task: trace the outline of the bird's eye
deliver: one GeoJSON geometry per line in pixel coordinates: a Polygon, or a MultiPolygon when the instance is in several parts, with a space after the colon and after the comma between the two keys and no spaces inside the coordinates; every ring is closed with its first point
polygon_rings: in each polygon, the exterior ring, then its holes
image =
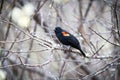
{"type": "Polygon", "coordinates": [[[62,34],[64,36],[70,36],[70,34],[66,32],[63,31],[62,34]]]}

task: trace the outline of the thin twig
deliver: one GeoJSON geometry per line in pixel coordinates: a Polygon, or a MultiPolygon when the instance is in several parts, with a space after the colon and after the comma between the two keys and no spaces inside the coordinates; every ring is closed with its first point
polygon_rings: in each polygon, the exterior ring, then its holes
{"type": "Polygon", "coordinates": [[[0,14],[1,14],[4,2],[4,0],[1,0],[0,9],[0,14]]]}
{"type": "Polygon", "coordinates": [[[37,41],[41,43],[40,45],[41,45],[45,47],[50,47],[51,49],[52,46],[48,44],[41,42],[40,37],[39,39],[27,33],[23,30],[21,28],[17,27],[18,26],[13,23],[5,20],[1,20],[6,23],[11,23],[9,24],[13,25],[13,27],[17,28],[19,30],[24,33],[24,34],[37,41]],[[45,45],[43,45],[43,44],[44,44],[45,45]]]}
{"type": "Polygon", "coordinates": [[[118,5],[116,4],[118,4],[118,0],[115,0],[114,13],[114,14],[116,21],[117,32],[120,38],[119,24],[118,17],[119,17],[118,14],[120,13],[117,13],[118,9],[118,5]]]}
{"type": "Polygon", "coordinates": [[[88,3],[87,9],[84,16],[84,18],[85,20],[91,7],[94,0],[90,0],[89,5],[88,3]]]}
{"type": "Polygon", "coordinates": [[[0,43],[18,43],[26,41],[32,39],[30,38],[25,38],[27,39],[23,38],[25,39],[14,41],[0,41],[0,43]]]}
{"type": "MultiPolygon", "coordinates": [[[[62,66],[60,70],[59,77],[59,79],[62,77],[65,69],[66,62],[64,61],[62,66]]],[[[70,56],[70,52],[68,52],[68,56],[67,54],[66,58],[67,60],[70,56]]]]}
{"type": "Polygon", "coordinates": [[[91,30],[95,33],[100,37],[109,43],[115,46],[116,46],[120,47],[120,45],[118,45],[114,43],[111,42],[103,37],[95,31],[93,29],[89,28],[91,30]]]}
{"type": "Polygon", "coordinates": [[[105,66],[94,72],[90,74],[85,76],[86,77],[81,78],[84,80],[85,79],[91,78],[89,77],[95,76],[99,74],[104,72],[105,71],[109,68],[110,68],[110,65],[115,62],[119,59],[120,59],[120,57],[119,57],[117,58],[116,58],[109,63],[105,65],[105,66]]]}

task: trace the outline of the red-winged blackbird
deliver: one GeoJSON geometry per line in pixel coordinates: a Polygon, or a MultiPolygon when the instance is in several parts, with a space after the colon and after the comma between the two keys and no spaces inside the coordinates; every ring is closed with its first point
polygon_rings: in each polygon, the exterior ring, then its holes
{"type": "Polygon", "coordinates": [[[57,37],[62,44],[71,46],[72,47],[77,49],[82,53],[84,57],[86,57],[85,53],[82,51],[80,46],[79,42],[76,37],[73,36],[73,35],[59,27],[56,27],[55,30],[54,30],[57,37]]]}

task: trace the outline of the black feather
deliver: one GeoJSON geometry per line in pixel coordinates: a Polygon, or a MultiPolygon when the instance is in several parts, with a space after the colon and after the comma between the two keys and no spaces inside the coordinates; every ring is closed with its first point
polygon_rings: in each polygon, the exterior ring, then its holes
{"type": "Polygon", "coordinates": [[[86,56],[84,52],[83,52],[80,46],[79,42],[76,37],[73,36],[73,35],[59,27],[56,27],[55,30],[54,30],[57,37],[62,44],[71,46],[72,47],[77,49],[82,53],[85,58],[86,56]],[[63,36],[62,32],[65,32],[69,34],[69,36],[63,36]]]}

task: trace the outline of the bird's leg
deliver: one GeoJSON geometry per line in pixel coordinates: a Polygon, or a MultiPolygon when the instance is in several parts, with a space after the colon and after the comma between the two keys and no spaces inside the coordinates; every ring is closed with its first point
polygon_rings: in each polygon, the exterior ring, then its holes
{"type": "Polygon", "coordinates": [[[68,47],[68,56],[71,56],[70,52],[71,54],[71,48],[73,47],[69,46],[68,47]]]}
{"type": "Polygon", "coordinates": [[[68,52],[69,51],[70,53],[71,47],[70,46],[62,45],[64,50],[68,52]]]}

